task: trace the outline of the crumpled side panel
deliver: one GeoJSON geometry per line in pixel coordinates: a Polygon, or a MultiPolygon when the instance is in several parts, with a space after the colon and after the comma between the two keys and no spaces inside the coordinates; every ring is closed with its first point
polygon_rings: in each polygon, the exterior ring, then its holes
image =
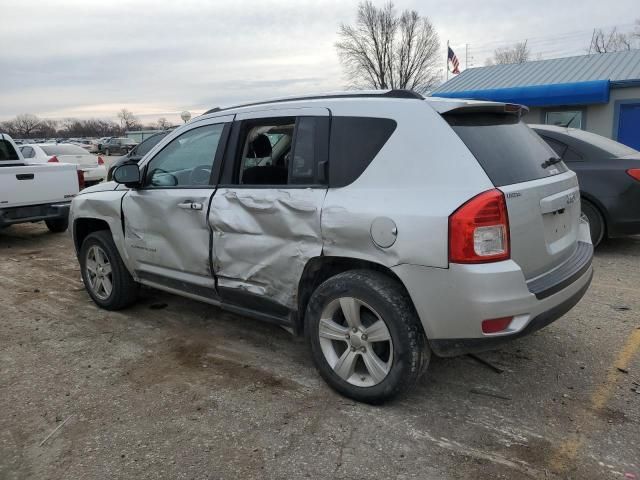
{"type": "Polygon", "coordinates": [[[267,297],[290,308],[295,307],[298,283],[305,265],[310,258],[320,255],[322,250],[320,223],[321,208],[326,189],[234,189],[222,188],[217,191],[212,203],[209,220],[213,231],[213,252],[214,268],[220,287],[243,289],[251,293],[267,297]]]}

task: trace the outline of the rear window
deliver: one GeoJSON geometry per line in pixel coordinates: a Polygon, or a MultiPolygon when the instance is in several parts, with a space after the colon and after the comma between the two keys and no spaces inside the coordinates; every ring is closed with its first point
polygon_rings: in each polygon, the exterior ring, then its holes
{"type": "Polygon", "coordinates": [[[567,134],[582,141],[590,144],[614,157],[636,156],[640,153],[636,150],[623,144],[602,136],[585,131],[573,129],[567,134]]]}
{"type": "Polygon", "coordinates": [[[87,151],[81,147],[75,145],[63,144],[59,144],[57,145],[44,145],[40,147],[47,155],[86,155],[87,151]]]}
{"type": "Polygon", "coordinates": [[[495,186],[502,186],[534,180],[567,172],[567,167],[561,162],[549,165],[547,161],[558,156],[553,150],[523,122],[514,114],[488,113],[453,113],[442,115],[476,158],[495,186]]]}
{"type": "Polygon", "coordinates": [[[13,146],[9,141],[0,138],[0,161],[13,161],[20,160],[19,156],[13,146]]]}

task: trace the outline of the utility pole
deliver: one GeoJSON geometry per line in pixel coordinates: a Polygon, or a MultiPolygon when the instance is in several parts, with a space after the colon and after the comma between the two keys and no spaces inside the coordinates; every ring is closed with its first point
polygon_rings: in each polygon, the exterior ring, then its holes
{"type": "Polygon", "coordinates": [[[468,68],[469,44],[467,44],[469,43],[465,44],[465,70],[468,68]]]}

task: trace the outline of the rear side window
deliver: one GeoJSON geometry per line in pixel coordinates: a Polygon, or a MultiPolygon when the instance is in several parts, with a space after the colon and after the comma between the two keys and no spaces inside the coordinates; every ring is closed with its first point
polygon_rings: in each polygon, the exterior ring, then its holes
{"type": "Polygon", "coordinates": [[[13,146],[9,141],[0,138],[0,161],[13,161],[20,160],[19,156],[13,146]]]}
{"type": "Polygon", "coordinates": [[[330,173],[329,178],[331,187],[342,187],[348,185],[354,181],[362,174],[392,135],[397,125],[394,120],[385,118],[359,117],[333,117],[331,122],[330,145],[330,173]]]}
{"type": "Polygon", "coordinates": [[[476,158],[494,185],[498,187],[544,178],[566,172],[567,168],[562,162],[550,165],[546,161],[557,156],[553,150],[523,122],[514,114],[488,113],[459,113],[442,115],[476,158]]]}

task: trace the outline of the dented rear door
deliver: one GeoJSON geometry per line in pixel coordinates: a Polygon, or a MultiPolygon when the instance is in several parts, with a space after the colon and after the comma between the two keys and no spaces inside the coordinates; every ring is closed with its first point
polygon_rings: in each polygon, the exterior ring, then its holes
{"type": "MultiPolygon", "coordinates": [[[[212,258],[220,296],[237,299],[239,293],[271,300],[287,308],[295,308],[298,283],[306,264],[310,258],[322,255],[322,241],[320,216],[327,188],[323,183],[328,151],[329,110],[322,108],[285,108],[237,115],[229,143],[230,149],[224,160],[222,179],[212,201],[209,217],[212,234],[212,258]],[[263,131],[271,138],[275,137],[265,126],[279,121],[285,123],[295,120],[291,150],[285,158],[288,175],[286,184],[244,183],[239,172],[244,168],[251,129],[255,132],[263,131]]],[[[271,148],[272,157],[265,160],[274,168],[283,159],[276,142],[271,148]]]]}

